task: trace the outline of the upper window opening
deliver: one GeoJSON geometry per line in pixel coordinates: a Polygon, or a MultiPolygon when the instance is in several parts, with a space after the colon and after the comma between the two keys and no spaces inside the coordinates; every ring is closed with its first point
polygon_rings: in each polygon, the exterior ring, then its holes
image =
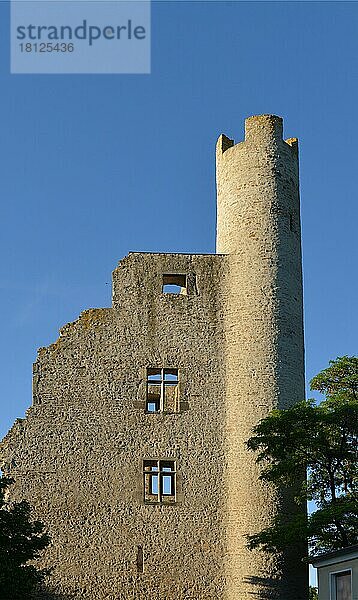
{"type": "Polygon", "coordinates": [[[178,369],[166,368],[159,369],[151,368],[147,368],[147,389],[146,412],[150,413],[165,412],[178,412],[179,406],[178,369]]]}
{"type": "Polygon", "coordinates": [[[185,274],[164,274],[163,279],[162,292],[168,294],[187,295],[187,278],[185,274]]]}

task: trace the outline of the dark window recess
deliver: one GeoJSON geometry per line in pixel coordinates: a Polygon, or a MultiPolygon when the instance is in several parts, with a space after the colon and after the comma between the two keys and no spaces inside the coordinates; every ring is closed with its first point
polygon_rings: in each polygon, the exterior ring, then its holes
{"type": "Polygon", "coordinates": [[[142,546],[138,546],[137,549],[137,561],[136,559],[137,565],[137,572],[140,573],[144,573],[144,565],[143,548],[142,546]]]}
{"type": "Polygon", "coordinates": [[[291,213],[289,216],[289,223],[290,231],[293,231],[294,230],[293,221],[293,216],[291,213]]]}
{"type": "Polygon", "coordinates": [[[144,499],[146,503],[163,503],[170,504],[176,501],[176,474],[175,461],[171,460],[145,460],[143,464],[144,490],[144,499]]]}
{"type": "Polygon", "coordinates": [[[164,274],[163,277],[162,292],[168,294],[187,295],[187,276],[184,274],[164,274]]]}
{"type": "Polygon", "coordinates": [[[147,383],[146,406],[146,413],[153,413],[166,412],[173,413],[179,411],[179,394],[178,369],[164,368],[147,368],[147,383]]]}

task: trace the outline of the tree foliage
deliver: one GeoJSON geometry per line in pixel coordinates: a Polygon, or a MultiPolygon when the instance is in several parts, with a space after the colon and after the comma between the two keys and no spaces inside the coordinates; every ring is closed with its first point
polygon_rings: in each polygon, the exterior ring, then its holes
{"type": "Polygon", "coordinates": [[[324,393],[325,399],[317,406],[313,400],[300,401],[290,409],[273,411],[254,428],[254,434],[247,443],[248,449],[258,452],[257,462],[262,466],[261,479],[295,490],[295,502],[300,506],[304,500],[314,501],[317,510],[308,516],[298,510],[288,519],[286,514],[278,516],[272,526],[248,538],[248,547],[262,549],[273,552],[308,540],[311,552],[329,551],[358,543],[358,358],[345,356],[330,362],[330,366],[311,380],[310,388],[324,393]],[[307,468],[307,479],[299,477],[307,468]]]}
{"type": "Polygon", "coordinates": [[[309,586],[309,600],[319,600],[317,587],[309,586]]]}
{"type": "Polygon", "coordinates": [[[31,507],[26,501],[11,503],[6,501],[6,489],[13,483],[12,479],[1,477],[0,482],[0,598],[8,600],[23,600],[30,597],[31,592],[36,585],[42,582],[47,572],[46,570],[39,570],[33,565],[27,563],[38,557],[40,553],[49,543],[49,537],[44,531],[44,525],[39,521],[31,521],[31,507]]]}

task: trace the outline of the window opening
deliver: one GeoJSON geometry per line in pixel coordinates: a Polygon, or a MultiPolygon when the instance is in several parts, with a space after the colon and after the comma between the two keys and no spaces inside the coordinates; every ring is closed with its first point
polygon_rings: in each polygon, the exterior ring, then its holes
{"type": "Polygon", "coordinates": [[[170,503],[175,502],[176,496],[176,476],[175,461],[161,460],[145,460],[143,464],[144,486],[144,498],[146,503],[170,503]]]}
{"type": "Polygon", "coordinates": [[[146,412],[150,413],[167,412],[178,412],[179,406],[178,369],[172,369],[168,368],[156,369],[151,368],[147,370],[147,387],[146,412]]]}
{"type": "Polygon", "coordinates": [[[163,277],[162,292],[167,294],[187,295],[187,278],[185,274],[164,274],[163,277]]]}
{"type": "Polygon", "coordinates": [[[292,233],[293,229],[293,216],[291,213],[289,216],[289,224],[290,230],[292,233]]]}

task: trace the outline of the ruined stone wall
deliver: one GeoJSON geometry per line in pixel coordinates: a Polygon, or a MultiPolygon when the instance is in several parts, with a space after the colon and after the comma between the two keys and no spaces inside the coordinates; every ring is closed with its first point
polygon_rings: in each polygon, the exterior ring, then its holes
{"type": "Polygon", "coordinates": [[[292,505],[284,500],[270,487],[258,481],[259,471],[254,461],[255,457],[246,450],[244,443],[250,436],[253,426],[272,409],[286,407],[304,398],[304,368],[299,190],[298,185],[298,155],[297,140],[282,141],[282,119],[271,114],[246,119],[245,141],[237,144],[225,136],[219,138],[217,146],[217,181],[218,205],[217,252],[229,255],[229,273],[225,309],[225,341],[227,422],[226,426],[228,511],[227,534],[228,551],[227,562],[227,600],[250,600],[254,597],[281,600],[305,600],[307,596],[307,572],[298,554],[284,557],[266,555],[261,552],[249,552],[245,547],[245,534],[254,534],[269,525],[276,514],[292,510],[292,505]]]}
{"type": "MultiPolygon", "coordinates": [[[[280,511],[291,511],[292,505],[272,489],[258,482],[258,468],[244,446],[254,425],[274,407],[286,407],[304,397],[304,375],[300,225],[297,140],[282,140],[282,121],[277,117],[266,115],[247,119],[245,141],[237,144],[221,135],[217,148],[218,226],[217,250],[221,255],[194,255],[130,253],[113,273],[113,308],[86,310],[75,323],[65,325],[57,342],[41,350],[34,366],[34,398],[25,420],[18,420],[0,447],[0,464],[16,481],[14,498],[28,498],[49,528],[53,543],[44,556],[43,565],[55,567],[51,578],[56,600],[148,600],[307,600],[307,573],[298,556],[275,557],[245,550],[245,535],[259,531],[280,511]],[[143,460],[174,460],[177,471],[177,493],[174,502],[149,505],[144,503],[143,460]],[[179,390],[170,397],[178,412],[169,414],[145,412],[147,368],[179,369],[179,390]],[[180,295],[162,294],[163,274],[185,274],[187,286],[180,295]]],[[[44,600],[55,600],[55,596],[44,593],[44,600]]]]}
{"type": "Polygon", "coordinates": [[[96,600],[136,599],[141,600],[224,599],[223,563],[225,555],[223,523],[224,419],[225,410],[222,367],[222,313],[219,282],[226,260],[216,255],[134,254],[122,260],[113,275],[113,308],[88,310],[75,322],[64,327],[57,342],[40,350],[34,369],[34,400],[25,420],[17,421],[3,443],[1,453],[3,469],[15,478],[14,498],[27,498],[34,506],[39,517],[48,525],[53,544],[44,555],[43,566],[55,566],[51,579],[54,591],[68,597],[96,600]],[[175,414],[144,414],[146,367],[173,367],[179,369],[179,412],[175,414]],[[172,505],[144,505],[142,463],[145,459],[175,458],[177,469],[177,502],[172,505]],[[162,273],[188,273],[188,295],[170,295],[162,293],[162,273]],[[143,551],[143,574],[139,556],[139,546],[143,551]]]}

